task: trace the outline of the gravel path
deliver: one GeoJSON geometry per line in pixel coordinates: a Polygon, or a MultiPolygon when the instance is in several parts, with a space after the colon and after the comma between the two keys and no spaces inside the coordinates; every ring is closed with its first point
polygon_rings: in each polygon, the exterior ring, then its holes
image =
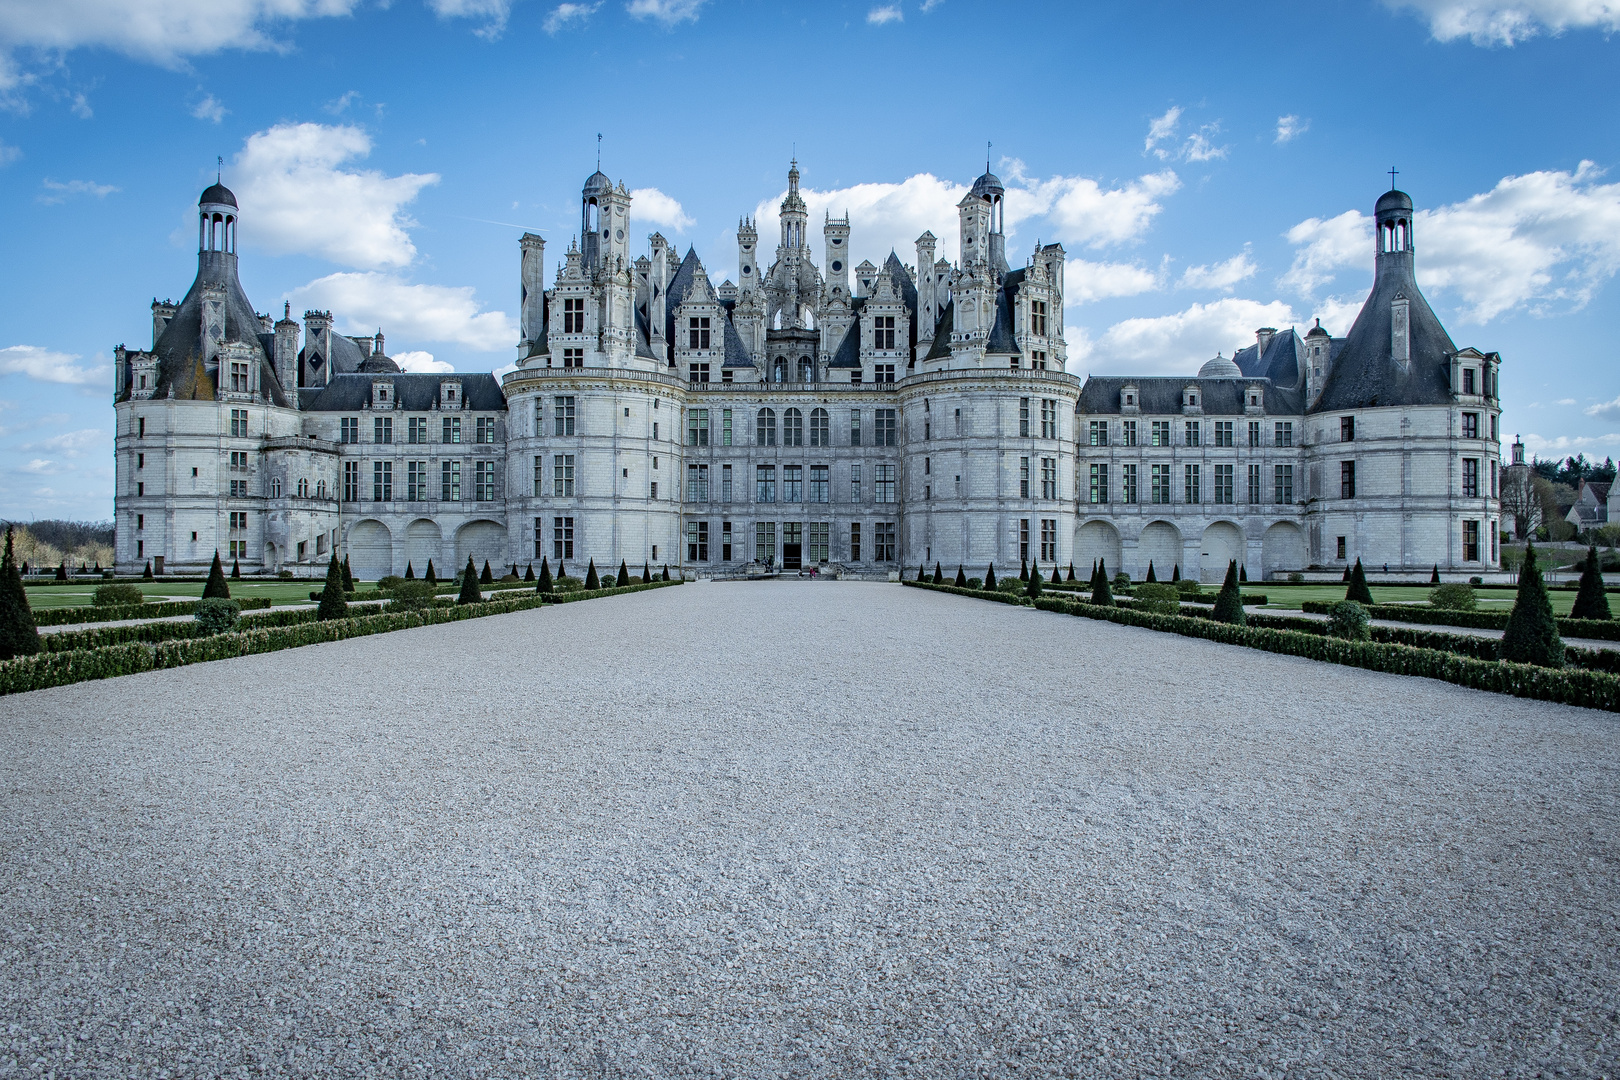
{"type": "Polygon", "coordinates": [[[0,698],[0,1076],[257,1076],[1614,1076],[1620,1069],[1620,721],[1613,716],[877,583],[704,583],[0,698]]]}

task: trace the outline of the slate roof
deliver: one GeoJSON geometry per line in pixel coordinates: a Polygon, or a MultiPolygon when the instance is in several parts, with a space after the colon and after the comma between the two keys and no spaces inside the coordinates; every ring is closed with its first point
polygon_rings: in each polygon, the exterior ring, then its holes
{"type": "Polygon", "coordinates": [[[260,365],[260,385],[266,398],[284,407],[288,402],[270,361],[274,348],[266,349],[261,322],[238,282],[236,256],[215,251],[199,253],[199,269],[193,283],[152,350],[158,358],[158,376],[154,396],[190,400],[215,400],[217,371],[211,375],[203,363],[202,324],[202,294],[205,286],[218,285],[225,289],[225,341],[250,345],[260,365]]]}
{"type": "Polygon", "coordinates": [[[1013,333],[1013,322],[1011,302],[1016,290],[1016,283],[1005,285],[996,292],[996,316],[985,349],[986,355],[1017,355],[1021,352],[1013,333]]]}
{"type": "Polygon", "coordinates": [[[1273,335],[1263,356],[1259,352],[1258,343],[1236,352],[1231,359],[1246,377],[1264,377],[1281,387],[1297,387],[1301,385],[1304,371],[1302,344],[1294,330],[1290,329],[1273,335]]]}
{"type": "Polygon", "coordinates": [[[946,305],[937,322],[930,348],[923,360],[927,361],[951,356],[950,340],[954,327],[954,300],[950,300],[946,305]]]}
{"type": "Polygon", "coordinates": [[[217,183],[204,190],[199,199],[199,205],[210,204],[219,204],[237,207],[238,203],[233,193],[221,183],[217,183]]]}
{"type": "Polygon", "coordinates": [[[1103,415],[1121,413],[1121,390],[1129,384],[1137,388],[1140,413],[1144,415],[1182,414],[1182,392],[1189,382],[1196,382],[1200,395],[1200,406],[1204,416],[1242,416],[1246,411],[1246,390],[1257,382],[1264,388],[1263,407],[1267,415],[1298,416],[1303,414],[1301,394],[1296,390],[1278,387],[1268,381],[1251,378],[1229,379],[1201,379],[1165,377],[1092,376],[1085,381],[1076,412],[1103,415]]]}
{"type": "Polygon", "coordinates": [[[740,368],[745,367],[756,367],[731,319],[727,317],[724,321],[724,359],[722,367],[740,368]]]}
{"type": "Polygon", "coordinates": [[[829,364],[829,368],[857,368],[861,367],[860,354],[860,322],[857,317],[851,324],[837,347],[829,364]]]}
{"type": "MultiPolygon", "coordinates": [[[[459,381],[465,409],[471,411],[506,411],[507,403],[498,381],[492,373],[403,373],[385,376],[393,385],[397,411],[420,412],[437,410],[441,382],[459,381]]],[[[338,375],[324,387],[299,390],[300,407],[307,411],[323,412],[358,411],[370,404],[374,376],[358,374],[338,375]]]]}

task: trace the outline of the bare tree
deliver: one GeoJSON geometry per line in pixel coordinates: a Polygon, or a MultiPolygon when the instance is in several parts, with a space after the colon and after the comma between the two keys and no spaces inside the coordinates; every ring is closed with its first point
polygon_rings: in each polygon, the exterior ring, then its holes
{"type": "Polygon", "coordinates": [[[1515,538],[1522,541],[1532,534],[1543,520],[1543,495],[1538,486],[1551,486],[1530,469],[1515,467],[1503,471],[1500,502],[1503,515],[1512,518],[1515,538]]]}

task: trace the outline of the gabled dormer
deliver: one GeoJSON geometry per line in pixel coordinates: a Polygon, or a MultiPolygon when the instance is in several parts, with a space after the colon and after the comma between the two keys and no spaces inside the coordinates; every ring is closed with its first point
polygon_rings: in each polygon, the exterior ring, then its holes
{"type": "Polygon", "coordinates": [[[466,408],[464,398],[464,388],[460,379],[441,379],[439,387],[437,406],[440,410],[452,411],[466,408]]]}

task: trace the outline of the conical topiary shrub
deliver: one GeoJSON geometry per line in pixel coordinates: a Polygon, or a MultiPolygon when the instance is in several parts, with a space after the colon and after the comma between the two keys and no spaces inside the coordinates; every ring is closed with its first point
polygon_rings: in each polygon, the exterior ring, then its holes
{"type": "Polygon", "coordinates": [[[341,568],[341,585],[344,592],[351,593],[355,591],[355,585],[352,573],[348,554],[346,553],[342,561],[341,568]]]}
{"type": "Polygon", "coordinates": [[[1031,599],[1037,599],[1042,595],[1043,579],[1037,561],[1030,564],[1028,579],[1026,585],[1026,595],[1031,599]]]}
{"type": "Polygon", "coordinates": [[[595,590],[600,588],[600,580],[594,564],[593,557],[588,563],[588,569],[584,587],[588,590],[595,590]]]}
{"type": "Polygon", "coordinates": [[[1430,582],[1432,584],[1440,584],[1441,580],[1437,562],[1432,570],[1430,582]]]}
{"type": "Polygon", "coordinates": [[[317,617],[319,621],[327,621],[346,617],[347,613],[342,570],[334,552],[330,559],[324,587],[320,597],[317,617]]]}
{"type": "Polygon", "coordinates": [[[1564,649],[1532,545],[1527,543],[1516,600],[1502,638],[1501,655],[1504,660],[1548,667],[1563,667],[1564,649]]]}
{"type": "Polygon", "coordinates": [[[944,580],[940,563],[936,560],[936,567],[932,579],[932,584],[943,584],[944,580]]]}
{"type": "Polygon", "coordinates": [[[1341,579],[1344,583],[1350,583],[1352,579],[1351,567],[1347,564],[1343,571],[1341,579]]]}
{"type": "Polygon", "coordinates": [[[493,583],[493,576],[491,567],[487,558],[478,579],[481,584],[489,584],[493,583]]]}
{"type": "Polygon", "coordinates": [[[956,576],[953,583],[955,587],[962,588],[967,588],[967,578],[965,574],[965,569],[963,565],[959,564],[958,574],[956,576]]]}
{"type": "Polygon", "coordinates": [[[628,587],[630,583],[630,579],[628,570],[625,561],[621,559],[621,565],[619,569],[615,584],[616,587],[628,587]]]}
{"type": "Polygon", "coordinates": [[[154,576],[151,561],[147,560],[144,567],[142,576],[144,580],[154,580],[154,576]]]}
{"type": "Polygon", "coordinates": [[[671,580],[667,564],[664,564],[662,570],[661,580],[666,582],[671,580]]]}
{"type": "Polygon", "coordinates": [[[458,596],[457,603],[462,605],[481,602],[482,597],[478,572],[470,554],[467,563],[462,573],[460,589],[458,596]]]}
{"type": "Polygon", "coordinates": [[[1145,583],[1157,583],[1153,562],[1150,559],[1150,562],[1145,579],[1145,583]]]}
{"type": "Polygon", "coordinates": [[[1073,582],[1077,581],[1072,560],[1068,565],[1066,578],[1066,582],[1073,582]]]}
{"type": "Polygon", "coordinates": [[[928,580],[924,566],[920,562],[918,573],[915,580],[919,582],[925,582],[928,580]]]}
{"type": "Polygon", "coordinates": [[[1027,583],[1029,577],[1028,564],[1027,558],[1025,559],[1021,559],[1021,567],[1019,579],[1027,583]]]}
{"type": "Polygon", "coordinates": [[[424,575],[424,580],[429,584],[437,584],[437,579],[433,561],[430,556],[424,575]]]}
{"type": "Polygon", "coordinates": [[[559,565],[556,576],[559,579],[566,577],[566,569],[564,560],[559,559],[559,565]]]}
{"type": "Polygon", "coordinates": [[[230,599],[229,589],[218,552],[216,550],[202,595],[202,599],[230,599]]]}
{"type": "Polygon", "coordinates": [[[650,583],[654,580],[650,572],[650,562],[644,561],[643,571],[641,579],[642,583],[650,583]]]}
{"type": "Polygon", "coordinates": [[[68,581],[69,579],[64,559],[59,565],[56,571],[55,580],[62,582],[68,581]]]}
{"type": "Polygon", "coordinates": [[[230,578],[234,580],[240,580],[241,576],[239,565],[239,560],[233,558],[233,563],[230,575],[230,578]]]}
{"type": "Polygon", "coordinates": [[[553,581],[550,571],[548,559],[543,557],[541,570],[537,579],[536,590],[537,595],[550,595],[553,590],[553,581]]]}
{"type": "Polygon", "coordinates": [[[527,564],[525,574],[523,580],[526,582],[532,582],[536,580],[536,576],[533,567],[532,562],[527,564]]]}
{"type": "Polygon", "coordinates": [[[0,661],[37,653],[40,649],[39,637],[19,571],[15,561],[13,527],[7,525],[3,554],[0,558],[0,661]]]}
{"type": "Polygon", "coordinates": [[[1115,606],[1110,584],[1107,576],[1105,559],[1098,561],[1098,568],[1092,583],[1091,602],[1096,605],[1107,607],[1115,606]]]}
{"type": "Polygon", "coordinates": [[[1240,564],[1239,569],[1239,580],[1240,584],[1249,582],[1246,573],[1246,564],[1240,564]]]}
{"type": "Polygon", "coordinates": [[[995,590],[997,584],[993,562],[988,565],[986,578],[984,580],[983,589],[987,591],[995,590]]]}
{"type": "Polygon", "coordinates": [[[1346,594],[1346,599],[1355,601],[1369,607],[1374,603],[1366,579],[1362,563],[1358,556],[1350,574],[1350,581],[1346,594]]]}
{"type": "Polygon", "coordinates": [[[1577,595],[1572,608],[1571,618],[1609,620],[1612,616],[1605,593],[1596,546],[1592,545],[1582,569],[1577,595]]]}
{"type": "Polygon", "coordinates": [[[1243,625],[1246,621],[1238,579],[1239,575],[1236,560],[1231,560],[1224,581],[1215,601],[1213,615],[1214,621],[1243,625]]]}
{"type": "Polygon", "coordinates": [[[1179,563],[1173,565],[1172,584],[1181,581],[1181,576],[1179,568],[1179,563]]]}
{"type": "Polygon", "coordinates": [[[415,580],[415,576],[412,562],[408,561],[406,570],[404,576],[404,580],[415,580]]]}

